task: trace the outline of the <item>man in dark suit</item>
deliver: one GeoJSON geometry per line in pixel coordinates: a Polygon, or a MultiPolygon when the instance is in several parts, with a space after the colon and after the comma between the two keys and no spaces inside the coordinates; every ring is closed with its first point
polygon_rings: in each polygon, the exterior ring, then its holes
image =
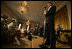
{"type": "Polygon", "coordinates": [[[56,40],[55,42],[56,37],[55,36],[54,23],[54,15],[56,10],[56,6],[52,6],[54,5],[50,2],[47,3],[48,11],[46,12],[45,10],[44,12],[46,19],[46,26],[45,24],[46,28],[45,26],[46,30],[45,28],[46,38],[46,43],[45,41],[44,45],[50,45],[51,48],[55,48],[56,40]]]}

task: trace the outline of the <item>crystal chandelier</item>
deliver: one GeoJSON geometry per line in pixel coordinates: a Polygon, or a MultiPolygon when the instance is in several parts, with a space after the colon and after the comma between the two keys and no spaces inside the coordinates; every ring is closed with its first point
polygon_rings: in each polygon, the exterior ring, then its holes
{"type": "Polygon", "coordinates": [[[27,1],[22,1],[19,7],[19,12],[22,14],[26,14],[27,12],[27,1]]]}

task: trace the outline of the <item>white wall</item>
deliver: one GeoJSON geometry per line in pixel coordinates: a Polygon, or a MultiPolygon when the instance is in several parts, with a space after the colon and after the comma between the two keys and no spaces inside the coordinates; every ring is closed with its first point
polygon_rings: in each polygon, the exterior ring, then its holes
{"type": "Polygon", "coordinates": [[[13,12],[6,4],[2,2],[1,5],[1,16],[6,15],[7,16],[9,21],[7,22],[10,23],[13,17],[14,18],[17,20],[16,16],[13,12]]]}
{"type": "Polygon", "coordinates": [[[5,15],[9,17],[8,18],[10,21],[14,15],[12,11],[3,3],[1,3],[1,16],[5,15]]]}

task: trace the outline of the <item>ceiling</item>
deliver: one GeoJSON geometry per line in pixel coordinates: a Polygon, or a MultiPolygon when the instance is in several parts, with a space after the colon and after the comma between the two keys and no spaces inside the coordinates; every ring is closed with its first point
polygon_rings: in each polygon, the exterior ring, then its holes
{"type": "MultiPolygon", "coordinates": [[[[44,13],[43,15],[44,8],[42,7],[45,7],[48,1],[27,1],[28,4],[26,8],[27,8],[27,13],[25,13],[21,14],[19,11],[19,6],[20,8],[19,4],[20,5],[22,1],[5,1],[3,2],[7,4],[6,5],[17,15],[17,17],[21,18],[20,17],[27,20],[38,22],[43,22],[44,18],[44,13]]],[[[52,1],[56,6],[57,7],[56,11],[58,11],[64,4],[65,6],[66,1],[52,1]]]]}

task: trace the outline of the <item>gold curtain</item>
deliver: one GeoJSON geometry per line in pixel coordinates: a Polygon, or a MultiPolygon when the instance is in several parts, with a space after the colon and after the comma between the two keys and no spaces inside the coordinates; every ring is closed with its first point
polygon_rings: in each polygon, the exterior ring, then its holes
{"type": "Polygon", "coordinates": [[[55,16],[54,20],[55,18],[55,30],[57,27],[57,25],[61,24],[62,28],[65,30],[69,29],[69,21],[68,17],[67,8],[65,5],[64,7],[57,12],[56,12],[55,16]]]}
{"type": "MultiPolygon", "coordinates": [[[[67,6],[65,5],[64,7],[57,12],[56,13],[54,18],[55,20],[54,19],[55,23],[55,30],[57,27],[57,25],[61,24],[61,25],[64,31],[65,30],[69,30],[70,29],[69,24],[69,22],[67,10],[67,6]]],[[[65,36],[66,33],[60,32],[60,40],[66,42],[68,41],[65,36]]]]}

